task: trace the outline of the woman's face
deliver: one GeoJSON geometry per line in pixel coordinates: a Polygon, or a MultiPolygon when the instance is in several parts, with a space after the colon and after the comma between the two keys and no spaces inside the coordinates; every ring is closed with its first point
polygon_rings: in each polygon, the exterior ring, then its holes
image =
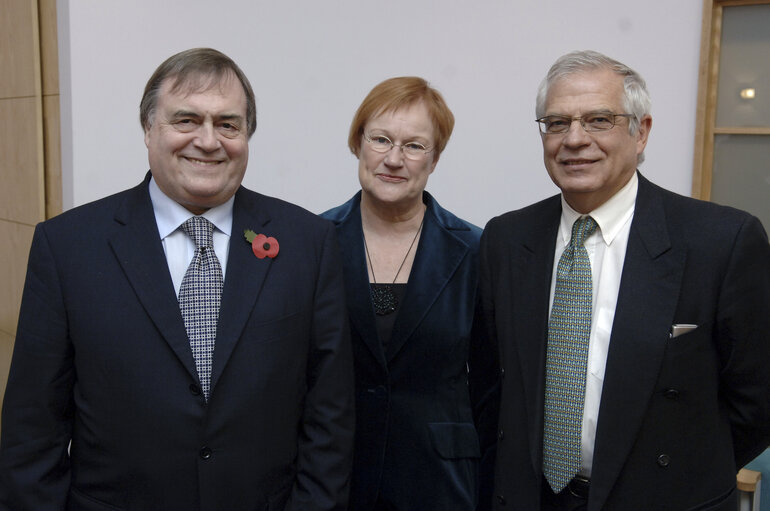
{"type": "Polygon", "coordinates": [[[392,112],[383,113],[368,120],[364,127],[359,154],[359,178],[363,193],[367,199],[388,207],[399,206],[408,209],[422,203],[422,193],[426,186],[428,177],[433,171],[438,161],[435,151],[434,129],[426,105],[421,101],[392,112]],[[367,140],[367,135],[371,139],[386,137],[395,145],[386,152],[377,152],[367,140]],[[413,143],[420,144],[429,150],[411,158],[405,154],[401,147],[413,143]]]}

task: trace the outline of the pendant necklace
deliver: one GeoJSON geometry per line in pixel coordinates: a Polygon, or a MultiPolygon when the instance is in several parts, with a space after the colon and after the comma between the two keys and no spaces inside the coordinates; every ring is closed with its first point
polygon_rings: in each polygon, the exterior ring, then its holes
{"type": "MultiPolygon", "coordinates": [[[[371,295],[375,313],[378,315],[386,315],[395,311],[398,305],[398,300],[392,288],[410,253],[421,231],[424,221],[424,215],[421,223],[394,277],[393,282],[389,285],[371,286],[371,295]]],[[[365,234],[363,235],[367,260],[372,273],[373,284],[377,284],[375,273],[369,252],[365,234]]]]}

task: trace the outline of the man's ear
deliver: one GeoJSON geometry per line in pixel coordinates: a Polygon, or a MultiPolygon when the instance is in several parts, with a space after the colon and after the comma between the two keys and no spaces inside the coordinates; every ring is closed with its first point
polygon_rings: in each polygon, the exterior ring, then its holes
{"type": "Polygon", "coordinates": [[[645,115],[641,120],[636,134],[637,140],[637,155],[641,154],[644,150],[646,146],[651,128],[652,124],[652,117],[649,115],[645,115]]]}

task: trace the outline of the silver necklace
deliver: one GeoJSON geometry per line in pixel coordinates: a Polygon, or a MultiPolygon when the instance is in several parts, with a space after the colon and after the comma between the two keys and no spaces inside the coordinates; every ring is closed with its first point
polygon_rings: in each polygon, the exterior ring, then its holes
{"type": "MultiPolygon", "coordinates": [[[[392,287],[401,271],[421,231],[424,221],[424,215],[420,224],[391,284],[387,285],[371,286],[371,293],[372,301],[375,313],[379,315],[386,315],[395,311],[398,305],[398,300],[394,292],[392,287]]],[[[377,284],[376,276],[374,270],[364,232],[363,235],[367,260],[372,273],[373,284],[377,284]]]]}

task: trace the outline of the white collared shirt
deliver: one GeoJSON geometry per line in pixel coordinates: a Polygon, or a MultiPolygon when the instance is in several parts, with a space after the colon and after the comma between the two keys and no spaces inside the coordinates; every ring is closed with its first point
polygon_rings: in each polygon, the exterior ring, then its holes
{"type": "MultiPolygon", "coordinates": [[[[591,263],[593,300],[585,399],[583,413],[581,455],[581,474],[590,478],[595,438],[607,357],[621,277],[638,188],[638,178],[635,172],[628,183],[605,203],[589,214],[598,224],[597,230],[585,240],[585,246],[591,263]]],[[[562,196],[562,212],[554,257],[554,265],[551,283],[550,302],[552,307],[554,296],[558,261],[569,244],[573,223],[582,215],[571,208],[562,196]]]]}
{"type": "MultiPolygon", "coordinates": [[[[149,184],[149,192],[159,233],[161,238],[169,269],[174,286],[175,292],[178,296],[182,281],[195,252],[195,243],[180,227],[185,221],[194,215],[185,208],[162,192],[152,177],[149,184]]],[[[213,240],[214,250],[222,268],[223,278],[225,277],[232,223],[234,196],[226,202],[208,210],[201,215],[214,224],[213,240]]]]}

